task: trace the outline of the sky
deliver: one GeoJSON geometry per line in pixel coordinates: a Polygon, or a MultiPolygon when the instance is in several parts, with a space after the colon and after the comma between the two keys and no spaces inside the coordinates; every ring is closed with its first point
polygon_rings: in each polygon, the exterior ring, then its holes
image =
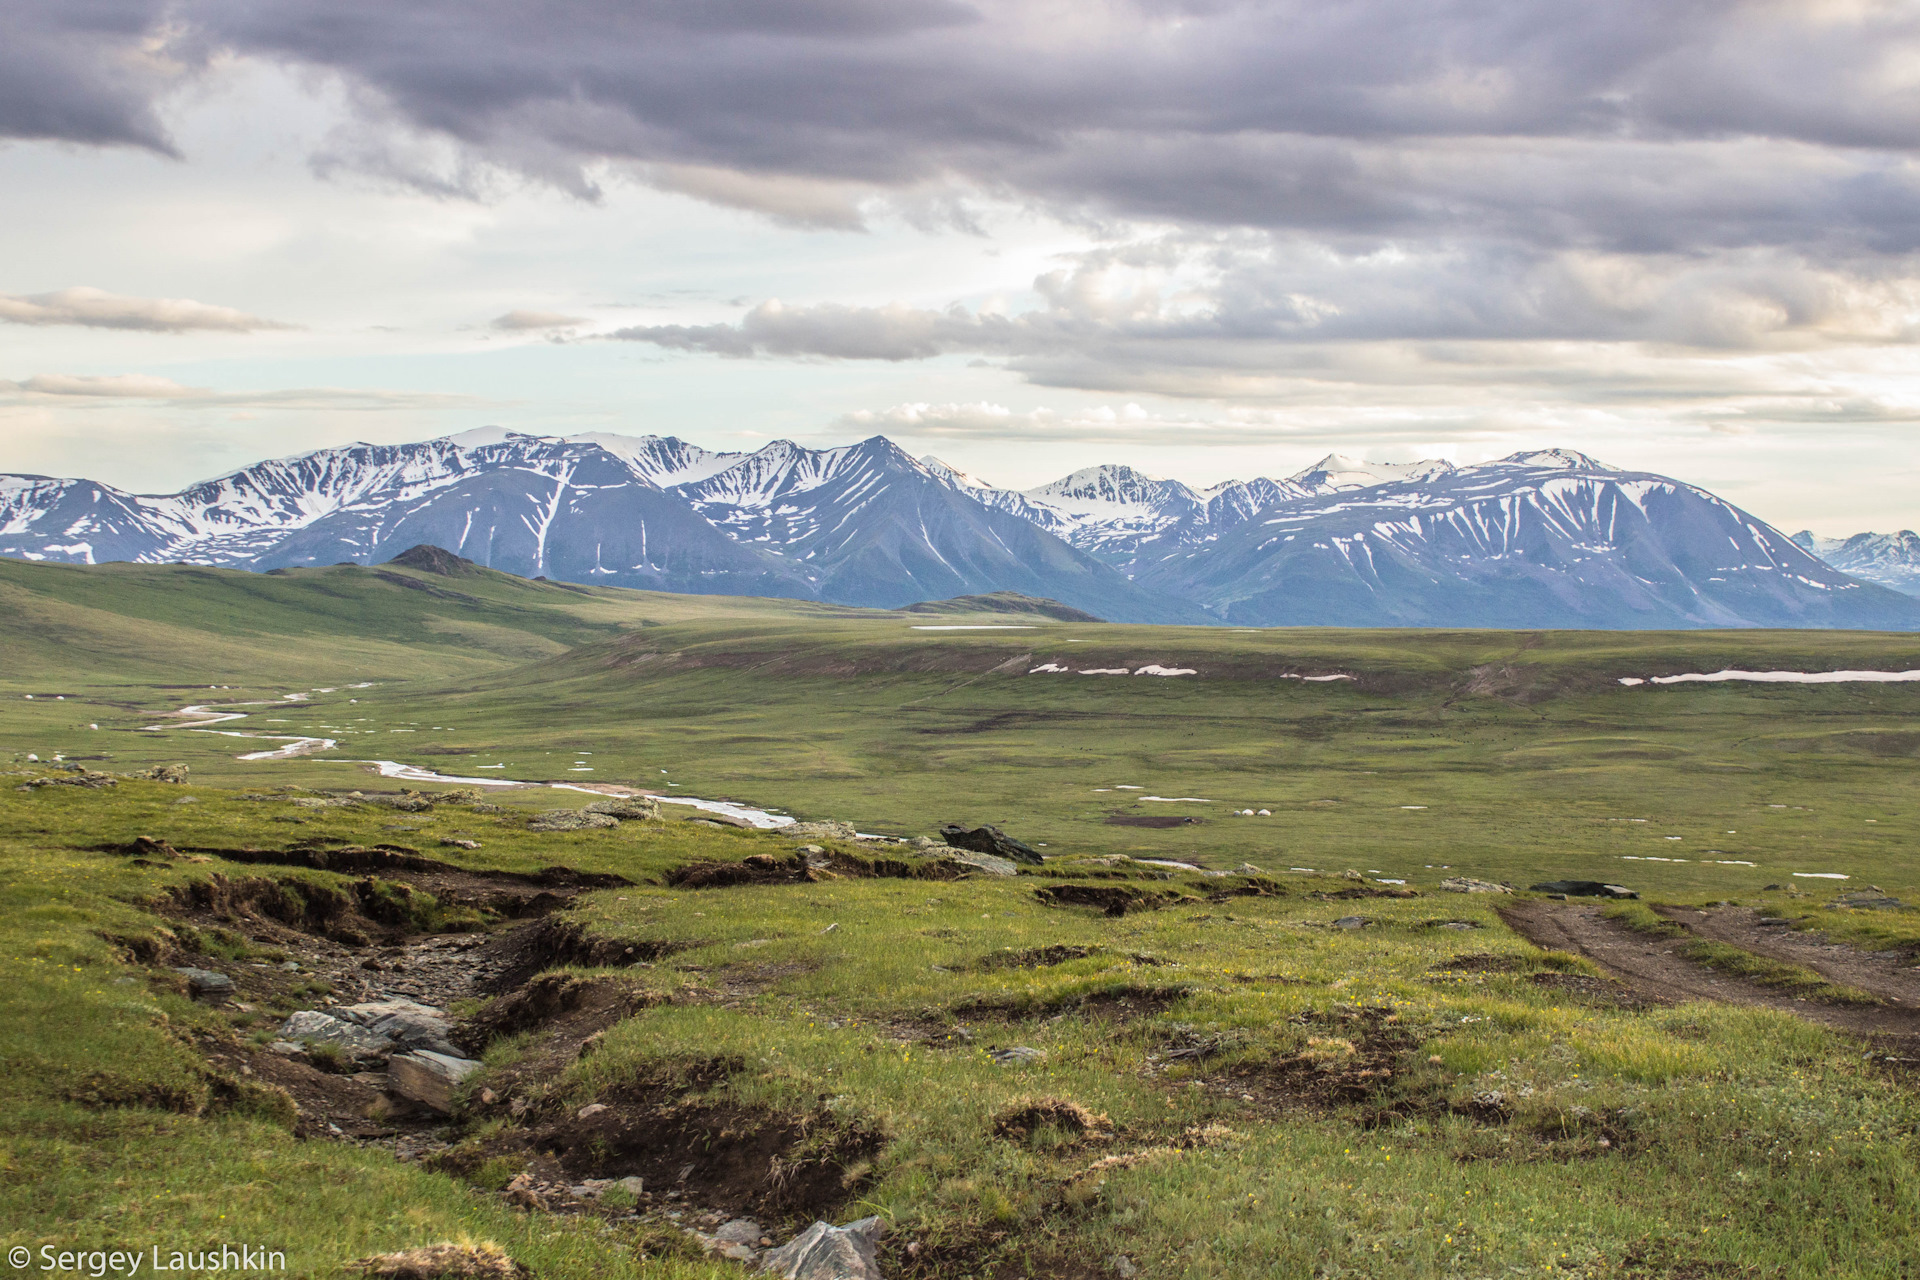
{"type": "Polygon", "coordinates": [[[1920,2],[1820,0],[916,0],[0,0],[0,472],[85,476],[139,492],[163,492],[262,459],[360,440],[399,443],[493,424],[540,434],[668,434],[729,451],[784,437],[817,448],[881,434],[1005,487],[1029,487],[1094,463],[1119,462],[1195,484],[1294,472],[1332,451],[1383,461],[1484,459],[1555,446],[1703,485],[1780,527],[1837,535],[1920,525],[1920,2]]]}

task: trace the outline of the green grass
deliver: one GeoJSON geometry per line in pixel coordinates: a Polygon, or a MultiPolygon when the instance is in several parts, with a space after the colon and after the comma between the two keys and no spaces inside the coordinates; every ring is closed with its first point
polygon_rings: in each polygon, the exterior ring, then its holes
{"type": "MultiPolygon", "coordinates": [[[[740,1106],[811,1115],[887,1135],[847,1216],[878,1211],[927,1247],[1048,1270],[1068,1258],[1125,1253],[1153,1274],[1288,1275],[1613,1274],[1651,1247],[1687,1263],[1733,1260],[1779,1275],[1898,1275],[1896,1238],[1913,1210],[1912,1093],[1864,1066],[1854,1049],[1789,1016],[1701,1006],[1637,1013],[1577,1002],[1528,979],[1570,964],[1529,948],[1474,899],[1319,901],[1347,881],[1291,875],[1282,893],[1113,918],[1038,905],[1031,877],[951,883],[875,879],[684,893],[649,884],[591,895],[579,915],[598,934],[687,944],[666,962],[625,975],[677,999],[616,1025],[599,1050],[543,1086],[574,1103],[693,1062],[738,1061],[707,1095],[740,1106]],[[1339,1064],[1366,1042],[1356,1009],[1404,1034],[1392,1082],[1366,1104],[1273,1104],[1293,1060],[1339,1064]],[[1068,1098],[1111,1118],[1118,1136],[1086,1146],[1052,1129],[1016,1142],[994,1136],[995,1117],[1031,1097],[1068,1098]],[[982,962],[1005,952],[1054,945],[1093,947],[1086,957],[1032,970],[982,962]],[[1168,1002],[1115,1021],[1099,997],[1158,993],[1168,1002]],[[1468,1118],[1475,1096],[1499,1090],[1513,1114],[1498,1124],[1468,1118]],[[1045,1052],[1029,1067],[995,1067],[985,1050],[1014,1043],[1045,1052]],[[972,1044],[927,1049],[927,1031],[968,1026],[972,1044]],[[1212,1043],[1214,1056],[1155,1062],[1169,1046],[1212,1043]],[[742,981],[759,991],[718,1005],[701,993],[742,981]],[[1461,954],[1508,956],[1507,969],[1451,965],[1461,954]],[[1355,909],[1376,921],[1361,934],[1327,926],[1355,909]],[[1479,923],[1471,932],[1432,928],[1441,918],[1479,923]]],[[[349,1148],[291,1141],[268,1096],[220,1102],[185,1037],[220,1032],[221,1016],[153,986],[103,941],[165,927],[134,904],[214,867],[140,868],[89,847],[147,834],[204,847],[283,840],[285,800],[250,801],[195,787],[200,803],[178,807],[179,788],[127,782],[111,791],[0,791],[1,928],[9,961],[0,1009],[8,1244],[117,1237],[274,1240],[299,1253],[296,1269],[332,1275],[353,1256],[462,1235],[495,1240],[543,1274],[721,1275],[718,1264],[633,1260],[631,1246],[581,1225],[527,1219],[448,1178],[349,1148]]],[[[545,837],[449,805],[423,816],[419,844],[441,829],[484,830],[470,865],[525,869],[556,862],[647,879],[693,858],[736,858],[791,842],[676,822],[545,837]]],[[[374,839],[389,811],[326,811],[340,839],[374,839]]],[[[270,874],[341,885],[346,878],[275,868],[270,874]]]]}
{"type": "MultiPolygon", "coordinates": [[[[508,1211],[488,1191],[512,1172],[495,1161],[468,1185],[370,1151],[292,1139],[274,1096],[208,1077],[193,1036],[257,1036],[260,1028],[190,1004],[111,943],[174,927],[140,904],[212,872],[344,885],[327,873],[211,864],[141,868],[98,848],[153,834],[183,848],[281,847],[302,839],[405,843],[470,868],[612,870],[641,883],[585,898],[577,917],[597,933],[680,948],[625,977],[668,999],[611,1028],[599,1050],[539,1085],[571,1103],[724,1059],[698,1088],[707,1099],[885,1136],[840,1219],[877,1211],[939,1262],[931,1274],[1105,1274],[1118,1253],[1154,1277],[1657,1275],[1904,1276],[1920,1103],[1851,1044],[1787,1014],[1701,1005],[1634,1012],[1551,980],[1584,964],[1533,950],[1476,898],[1436,892],[1441,877],[1607,879],[1665,901],[1737,898],[1855,938],[1910,938],[1908,915],[1821,910],[1846,887],[1914,895],[1920,692],[1905,686],[1621,688],[1616,677],[1723,667],[1915,666],[1911,637],[1821,634],[1238,632],[1046,623],[1024,633],[922,633],[895,614],[474,580],[430,581],[472,599],[437,597],[352,568],[268,577],[122,565],[90,570],[1,564],[0,761],[81,756],[114,771],[184,760],[198,785],[0,790],[0,1192],[7,1242],[274,1241],[302,1274],[335,1275],[362,1254],[464,1235],[497,1241],[542,1277],[740,1275],[731,1265],[671,1257],[665,1240],[508,1211]],[[1267,868],[1283,892],[1109,917],[1038,902],[1035,876],[673,891],[661,873],[690,860],[788,852],[792,840],[672,822],[549,835],[525,830],[528,812],[583,799],[554,790],[497,796],[507,811],[298,808],[280,787],[387,787],[350,762],[237,762],[245,740],[148,726],[182,703],[274,698],[310,693],[219,729],[339,737],[338,758],[394,758],[463,774],[496,762],[509,777],[667,784],[902,835],[991,820],[1091,874],[1124,870],[1071,860],[1125,854],[1267,868]],[[1113,1137],[1083,1141],[1048,1125],[1018,1140],[995,1135],[996,1118],[1036,1098],[1068,1099],[1111,1119],[1113,1137]],[[1025,656],[1086,667],[1156,662],[1200,668],[1193,679],[1026,676],[1025,656]],[[1338,900],[1346,869],[1412,883],[1418,898],[1338,900]],[[1314,1088],[1374,1062],[1391,1071],[1345,1101],[1314,1088]],[[1026,969],[993,958],[1062,944],[1086,956],[1026,969]],[[1029,1066],[996,1067],[986,1050],[1016,1044],[1045,1053],[1029,1066]],[[1107,817],[1197,815],[1201,825],[1145,830],[1107,817]],[[1356,682],[1282,680],[1287,673],[1355,673],[1356,682]]],[[[1805,981],[1716,950],[1702,957],[1766,983],[1805,981]]],[[[1177,874],[1141,883],[1203,898],[1227,881],[1177,874]]],[[[393,905],[428,928],[473,924],[411,900],[393,905]]],[[[203,930],[202,946],[239,957],[253,944],[203,930]]]]}

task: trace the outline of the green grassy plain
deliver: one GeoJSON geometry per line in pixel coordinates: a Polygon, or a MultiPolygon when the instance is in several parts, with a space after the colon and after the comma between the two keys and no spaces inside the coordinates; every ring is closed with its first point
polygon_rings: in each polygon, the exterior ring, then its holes
{"type": "MultiPolygon", "coordinates": [[[[730,1061],[705,1095],[884,1134],[838,1220],[878,1211],[925,1250],[908,1275],[1109,1276],[1122,1253],[1146,1276],[1912,1276],[1920,1111],[1911,1084],[1836,1035],[1784,1014],[1702,1005],[1646,1010],[1588,998],[1552,980],[1596,973],[1508,933],[1484,900],[1435,892],[1440,877],[1608,879],[1667,902],[1730,899],[1804,912],[1851,886],[1920,895],[1914,840],[1920,692],[1907,685],[1619,687],[1617,678],[1716,668],[1920,667],[1912,637],[1813,633],[1618,634],[1223,631],[1033,622],[1023,631],[917,632],[906,615],[411,575],[464,601],[339,567],[271,577],[154,568],[58,569],[1,563],[0,760],[61,754],[115,771],[185,760],[197,785],[0,791],[0,1059],[2,1243],[112,1247],[114,1237],[287,1241],[303,1274],[335,1275],[351,1257],[464,1234],[497,1240],[542,1277],[742,1275],[735,1265],[677,1256],[656,1232],[520,1214],[452,1178],[351,1147],[293,1140],[273,1099],[210,1084],[187,1035],[249,1033],[171,993],[109,942],[169,927],[142,904],[172,883],[258,869],[197,865],[138,868],[100,847],[149,833],[185,847],[390,839],[391,810],[306,810],[242,793],[382,785],[350,762],[234,760],[267,744],[150,725],[178,705],[311,695],[219,729],[340,737],[336,756],[393,759],[462,774],[629,783],[744,801],[902,836],[991,821],[1065,859],[1127,853],[1273,871],[1279,891],[1113,918],[1040,904],[1035,879],[880,880],[684,892],[659,881],[688,860],[789,852],[793,840],[670,822],[540,836],[517,819],[579,795],[508,792],[504,816],[443,804],[401,837],[424,850],[457,830],[483,839],[463,866],[617,871],[641,884],[587,896],[577,914],[596,933],[684,947],[631,978],[668,999],[612,1028],[601,1050],[548,1081],[550,1096],[584,1103],[629,1081],[730,1061]],[[1108,1117],[1112,1136],[996,1135],[995,1118],[1034,1098],[1067,1099],[1108,1117]],[[1419,898],[1327,901],[1347,869],[1412,883],[1419,898]],[[1045,665],[1195,667],[1191,678],[1025,674],[1045,665]],[[992,957],[1048,945],[1089,947],[1087,956],[1031,969],[994,966],[992,957]],[[1303,1086],[1376,1061],[1391,1073],[1352,1098],[1303,1086]],[[1107,824],[1144,813],[1203,818],[1168,830],[1107,824]],[[1019,1044],[1045,1054],[1026,1066],[995,1066],[986,1050],[1019,1044]],[[925,1032],[960,1025],[973,1041],[930,1049],[925,1032]],[[1330,927],[1350,911],[1375,921],[1364,931],[1330,927]]],[[[1915,937],[1909,913],[1819,914],[1888,946],[1915,937]]],[[[1229,881],[1179,876],[1150,884],[1206,895],[1229,881]]]]}

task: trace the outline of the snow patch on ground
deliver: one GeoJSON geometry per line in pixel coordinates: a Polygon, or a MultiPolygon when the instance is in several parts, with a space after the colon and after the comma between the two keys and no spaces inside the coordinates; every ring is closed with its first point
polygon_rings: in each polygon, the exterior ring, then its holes
{"type": "Polygon", "coordinates": [[[1857,682],[1878,682],[1883,683],[1920,681],[1920,670],[1891,671],[1858,671],[1848,670],[1823,672],[1753,671],[1728,669],[1712,673],[1689,673],[1645,679],[1634,677],[1620,677],[1617,683],[1629,687],[1647,684],[1664,685],[1698,682],[1745,682],[1819,684],[1857,682]]]}

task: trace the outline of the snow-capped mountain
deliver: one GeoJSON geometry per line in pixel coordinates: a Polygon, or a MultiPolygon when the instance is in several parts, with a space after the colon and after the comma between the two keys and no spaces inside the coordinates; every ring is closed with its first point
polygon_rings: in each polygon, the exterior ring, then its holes
{"type": "Polygon", "coordinates": [[[842,449],[814,451],[781,440],[752,453],[712,453],[671,437],[539,437],[490,428],[398,447],[355,445],[257,464],[173,495],[138,496],[89,482],[24,476],[0,478],[0,555],[71,562],[180,560],[260,570],[343,562],[374,563],[421,542],[440,546],[484,565],[528,576],[689,593],[766,595],[883,606],[1000,590],[1054,598],[1110,618],[1141,621],[1205,621],[1204,614],[1180,601],[1162,600],[1027,520],[977,504],[880,437],[842,449]]]}
{"type": "Polygon", "coordinates": [[[1854,577],[1910,595],[1920,596],[1920,536],[1909,530],[1891,534],[1864,533],[1845,538],[1820,538],[1806,530],[1793,535],[1792,541],[1834,567],[1854,577]]]}
{"type": "Polygon", "coordinates": [[[1576,453],[1555,450],[1337,492],[1282,500],[1208,546],[1172,553],[1137,574],[1139,582],[1195,600],[1224,621],[1241,624],[1649,628],[1777,626],[1920,628],[1920,605],[1839,572],[1745,512],[1698,488],[1655,474],[1621,471],[1576,453]]]}
{"type": "Polygon", "coordinates": [[[920,462],[943,481],[981,503],[1028,520],[1127,573],[1143,556],[1209,540],[1281,498],[1309,491],[1288,481],[1227,481],[1200,492],[1180,482],[1155,478],[1121,464],[1086,468],[1047,485],[1023,491],[997,489],[930,457],[920,462]]]}
{"type": "Polygon", "coordinates": [[[184,561],[257,569],[383,560],[421,542],[524,576],[682,592],[768,595],[878,606],[1005,590],[1056,599],[1114,621],[1553,627],[1845,626],[1920,630],[1920,601],[1841,571],[1920,591],[1920,539],[1911,533],[1798,543],[1709,493],[1662,476],[1618,470],[1576,453],[1552,449],[1462,468],[1443,461],[1380,465],[1334,454],[1284,479],[1231,480],[1203,490],[1120,466],[1092,467],[1029,491],[1003,490],[931,458],[914,460],[883,437],[822,451],[779,440],[752,452],[713,453],[672,437],[600,434],[545,438],[491,428],[400,446],[355,445],[257,464],[171,495],[135,495],[85,480],[0,476],[0,555],[65,562],[184,561]]]}

